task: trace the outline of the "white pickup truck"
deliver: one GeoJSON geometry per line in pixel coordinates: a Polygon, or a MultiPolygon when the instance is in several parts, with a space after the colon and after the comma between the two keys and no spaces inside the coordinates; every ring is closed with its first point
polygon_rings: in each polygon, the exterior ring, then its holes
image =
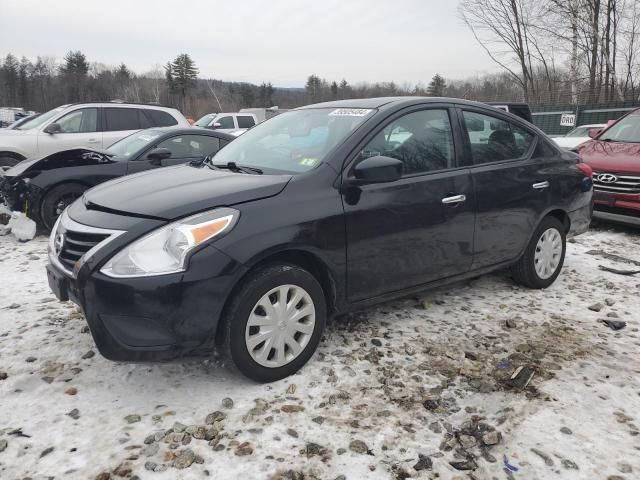
{"type": "Polygon", "coordinates": [[[194,123],[194,126],[199,127],[213,129],[236,136],[241,134],[258,123],[260,123],[255,115],[251,113],[232,112],[226,113],[211,113],[204,116],[194,123]]]}

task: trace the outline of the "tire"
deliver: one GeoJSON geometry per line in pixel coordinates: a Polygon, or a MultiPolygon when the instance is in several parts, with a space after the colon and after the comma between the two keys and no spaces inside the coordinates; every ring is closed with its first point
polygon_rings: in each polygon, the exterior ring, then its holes
{"type": "Polygon", "coordinates": [[[513,278],[517,283],[533,289],[543,289],[551,285],[559,275],[564,262],[566,250],[566,234],[564,224],[554,217],[545,217],[536,229],[523,255],[512,269],[513,278]]]}
{"type": "Polygon", "coordinates": [[[1,157],[0,155],[0,170],[6,170],[16,165],[21,161],[11,156],[2,155],[1,157]]]}
{"type": "Polygon", "coordinates": [[[48,231],[52,229],[58,217],[67,206],[82,195],[87,188],[83,185],[72,183],[67,183],[55,187],[48,191],[45,195],[42,202],[40,214],[41,222],[42,226],[48,231]]]}
{"type": "Polygon", "coordinates": [[[224,315],[226,351],[242,374],[256,382],[273,382],[294,374],[311,358],[319,343],[326,321],[326,305],[324,292],[315,277],[305,270],[295,265],[281,264],[273,264],[258,270],[245,281],[232,299],[224,315]],[[281,292],[285,292],[291,314],[285,314],[283,319],[277,315],[281,292]],[[281,319],[280,323],[269,318],[266,310],[261,304],[272,307],[271,313],[274,319],[281,319]],[[249,325],[250,321],[266,322],[259,326],[249,325]],[[294,306],[292,302],[297,293],[300,299],[294,306]],[[292,313],[298,313],[299,321],[294,317],[292,313]],[[269,333],[275,330],[275,335],[269,337],[269,333]],[[294,333],[299,328],[306,331],[294,333]],[[266,338],[262,343],[260,338],[266,338]]]}

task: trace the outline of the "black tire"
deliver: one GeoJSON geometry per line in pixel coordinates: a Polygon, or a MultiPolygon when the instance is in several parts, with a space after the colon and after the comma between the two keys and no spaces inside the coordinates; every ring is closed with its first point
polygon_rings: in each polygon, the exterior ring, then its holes
{"type": "Polygon", "coordinates": [[[52,229],[58,217],[66,207],[82,195],[87,188],[82,185],[74,183],[67,183],[55,187],[48,191],[45,195],[42,202],[40,214],[41,222],[42,226],[48,231],[52,229]]]}
{"type": "Polygon", "coordinates": [[[273,264],[260,269],[245,280],[232,299],[224,314],[225,340],[226,352],[243,375],[257,382],[273,382],[289,376],[298,371],[311,357],[317,348],[326,322],[326,307],[325,296],[321,286],[312,274],[298,266],[286,264],[273,264]],[[249,318],[255,306],[262,297],[273,289],[282,285],[292,285],[303,289],[310,295],[315,311],[315,324],[307,344],[298,355],[285,365],[278,367],[265,367],[252,358],[245,339],[249,318]]]}
{"type": "Polygon", "coordinates": [[[11,156],[2,155],[1,157],[0,155],[0,170],[5,170],[16,165],[21,161],[11,156]]]}
{"type": "Polygon", "coordinates": [[[515,281],[520,284],[533,289],[541,289],[546,288],[554,282],[560,273],[563,265],[566,251],[566,235],[565,226],[557,218],[548,216],[544,218],[538,226],[533,235],[523,255],[520,259],[512,268],[512,274],[515,281]],[[542,278],[536,270],[536,261],[535,257],[539,241],[543,234],[550,229],[555,229],[560,235],[562,247],[559,262],[553,274],[546,278],[542,278]]]}

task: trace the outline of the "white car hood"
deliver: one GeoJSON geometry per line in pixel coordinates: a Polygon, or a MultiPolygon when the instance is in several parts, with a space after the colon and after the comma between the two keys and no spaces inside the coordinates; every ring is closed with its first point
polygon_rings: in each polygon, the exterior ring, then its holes
{"type": "Polygon", "coordinates": [[[562,148],[570,149],[575,147],[590,140],[590,137],[557,137],[552,139],[556,144],[562,148]]]}

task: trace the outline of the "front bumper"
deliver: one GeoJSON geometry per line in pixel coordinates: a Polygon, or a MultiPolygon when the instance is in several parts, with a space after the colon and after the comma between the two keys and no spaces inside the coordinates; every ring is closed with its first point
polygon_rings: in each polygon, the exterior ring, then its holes
{"type": "Polygon", "coordinates": [[[120,249],[112,242],[104,245],[100,250],[109,250],[95,252],[89,261],[79,261],[80,267],[72,273],[64,269],[51,250],[47,274],[50,286],[55,295],[62,301],[70,300],[81,307],[98,350],[107,359],[119,361],[137,361],[166,360],[209,351],[213,345],[218,324],[226,301],[233,287],[245,272],[245,268],[211,245],[205,246],[192,255],[186,272],[172,274],[137,278],[111,278],[99,272],[100,268],[109,257],[120,249]]]}
{"type": "Polygon", "coordinates": [[[594,193],[594,218],[596,219],[636,226],[640,226],[640,194],[621,194],[596,190],[594,193]]]}

